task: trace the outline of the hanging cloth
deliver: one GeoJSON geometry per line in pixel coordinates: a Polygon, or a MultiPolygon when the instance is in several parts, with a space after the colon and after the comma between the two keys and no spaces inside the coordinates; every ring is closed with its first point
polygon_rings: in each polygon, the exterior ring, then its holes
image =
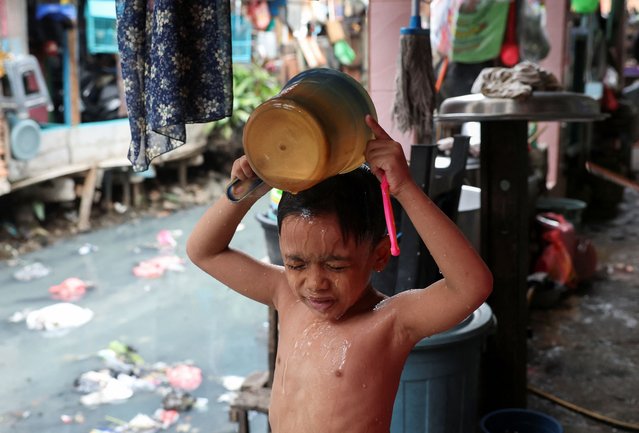
{"type": "Polygon", "coordinates": [[[230,7],[227,0],[117,0],[116,7],[118,25],[117,32],[132,140],[129,148],[128,157],[135,171],[145,171],[153,158],[181,146],[186,140],[186,124],[216,121],[232,114],[232,77],[230,7]]]}

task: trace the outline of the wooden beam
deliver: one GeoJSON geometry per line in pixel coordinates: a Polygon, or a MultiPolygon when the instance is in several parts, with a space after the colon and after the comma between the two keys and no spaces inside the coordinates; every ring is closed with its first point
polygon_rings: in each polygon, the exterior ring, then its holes
{"type": "Polygon", "coordinates": [[[69,51],[69,75],[70,107],[70,117],[71,125],[76,125],[81,123],[79,83],[79,58],[77,50],[78,44],[77,36],[78,34],[77,27],[73,27],[67,31],[67,47],[69,51]]]}
{"type": "Polygon", "coordinates": [[[488,301],[497,320],[497,333],[490,338],[486,356],[487,384],[486,407],[491,410],[506,407],[526,407],[527,361],[526,347],[528,314],[526,296],[526,281],[528,274],[529,238],[527,127],[527,120],[517,121],[488,121],[481,124],[481,211],[482,255],[493,274],[494,279],[493,292],[488,301]]]}
{"type": "Polygon", "coordinates": [[[86,174],[82,190],[79,214],[78,229],[80,231],[86,231],[90,229],[90,215],[97,182],[97,174],[98,170],[97,166],[93,166],[86,174]]]}

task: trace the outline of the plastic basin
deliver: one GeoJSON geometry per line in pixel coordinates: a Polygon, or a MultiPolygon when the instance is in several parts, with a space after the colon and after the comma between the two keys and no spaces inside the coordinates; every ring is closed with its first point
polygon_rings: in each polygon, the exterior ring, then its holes
{"type": "Polygon", "coordinates": [[[482,433],[563,433],[563,428],[559,422],[554,418],[548,415],[533,410],[513,408],[514,409],[503,409],[491,412],[481,419],[480,425],[482,433]]]}

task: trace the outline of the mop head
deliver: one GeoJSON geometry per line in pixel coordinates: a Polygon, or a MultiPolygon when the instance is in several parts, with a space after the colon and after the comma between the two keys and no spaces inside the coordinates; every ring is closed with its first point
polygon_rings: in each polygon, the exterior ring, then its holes
{"type": "Polygon", "coordinates": [[[430,143],[432,138],[432,120],[435,103],[435,81],[432,63],[432,55],[429,34],[424,34],[400,35],[400,53],[398,59],[398,65],[395,83],[396,88],[395,99],[392,110],[392,116],[397,127],[402,133],[413,129],[420,143],[430,143]]]}

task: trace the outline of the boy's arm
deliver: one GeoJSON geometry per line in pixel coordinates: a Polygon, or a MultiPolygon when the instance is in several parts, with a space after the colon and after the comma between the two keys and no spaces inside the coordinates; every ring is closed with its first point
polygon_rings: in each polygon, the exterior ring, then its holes
{"type": "Polygon", "coordinates": [[[377,138],[368,143],[367,158],[374,172],[380,176],[382,172],[387,176],[391,192],[404,209],[438,266],[443,278],[425,289],[403,292],[388,300],[385,304],[397,313],[398,324],[407,335],[410,341],[416,342],[425,337],[448,329],[460,322],[482,304],[492,290],[492,275],[481,258],[458,228],[423,192],[411,177],[401,146],[390,138],[383,129],[371,119],[366,119],[377,138]]]}
{"type": "Polygon", "coordinates": [[[462,321],[483,303],[492,290],[492,275],[484,262],[458,228],[421,190],[415,183],[406,184],[395,196],[404,209],[438,266],[443,278],[425,289],[405,292],[396,296],[395,304],[401,313],[401,325],[413,341],[447,330],[462,321]]]}
{"type": "MultiPolygon", "coordinates": [[[[260,191],[251,195],[236,203],[229,201],[225,195],[216,201],[204,214],[197,223],[187,242],[186,250],[189,257],[193,263],[212,276],[235,291],[264,304],[274,306],[274,296],[276,289],[284,280],[283,268],[264,263],[248,255],[228,247],[239,224],[250,208],[268,189],[264,185],[260,191]]],[[[238,177],[235,167],[234,177],[238,177]]]]}

